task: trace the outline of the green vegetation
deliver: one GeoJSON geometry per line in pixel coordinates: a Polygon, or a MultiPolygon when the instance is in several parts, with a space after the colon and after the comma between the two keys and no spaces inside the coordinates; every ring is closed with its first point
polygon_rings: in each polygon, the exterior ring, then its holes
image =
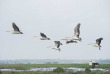
{"type": "Polygon", "coordinates": [[[88,66],[85,70],[85,73],[90,73],[91,71],[89,67],[88,66]]]}
{"type": "Polygon", "coordinates": [[[20,72],[13,72],[15,71],[11,72],[13,74],[20,74],[20,72]]]}
{"type": "Polygon", "coordinates": [[[57,67],[57,68],[52,71],[54,72],[58,72],[56,73],[63,72],[64,72],[64,69],[60,67],[57,67]]]}
{"type": "MultiPolygon", "coordinates": [[[[23,70],[31,68],[43,68],[46,67],[44,68],[49,67],[60,67],[64,68],[71,67],[82,68],[86,68],[90,66],[87,64],[2,64],[4,65],[0,65],[0,69],[9,68],[14,68],[18,70],[22,69],[23,70]]],[[[104,68],[102,69],[106,68],[110,68],[110,64],[100,64],[100,66],[95,67],[98,68],[104,68]]]]}
{"type": "Polygon", "coordinates": [[[23,68],[27,68],[34,67],[32,68],[38,67],[36,68],[49,67],[71,67],[84,68],[88,67],[88,64],[3,64],[5,65],[0,65],[0,68],[21,68],[19,67],[23,68]]]}
{"type": "Polygon", "coordinates": [[[0,69],[0,74],[2,74],[1,70],[0,69]]]}
{"type": "MultiPolygon", "coordinates": [[[[0,65],[0,69],[6,69],[4,68],[8,69],[13,68],[17,70],[25,70],[23,71],[3,71],[1,72],[0,70],[0,74],[110,74],[110,71],[105,72],[97,70],[96,71],[92,71],[89,69],[89,65],[87,64],[8,64],[6,65],[5,63],[4,65],[0,65]],[[48,67],[57,67],[57,69],[55,69],[52,71],[25,71],[26,69],[35,68],[47,68],[48,67]],[[72,67],[81,68],[85,68],[85,71],[82,71],[74,72],[71,70],[66,70],[62,68],[67,68],[68,67],[72,67]]],[[[105,68],[110,70],[110,64],[99,64],[101,65],[96,67],[98,68],[105,68]]]]}
{"type": "Polygon", "coordinates": [[[0,65],[0,69],[11,69],[15,68],[17,70],[25,70],[30,68],[23,65],[0,65]]]}

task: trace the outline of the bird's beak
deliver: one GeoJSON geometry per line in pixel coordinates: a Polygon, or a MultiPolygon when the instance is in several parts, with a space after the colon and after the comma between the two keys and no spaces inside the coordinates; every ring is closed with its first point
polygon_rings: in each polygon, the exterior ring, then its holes
{"type": "Polygon", "coordinates": [[[5,32],[9,32],[11,31],[7,31],[5,32]]]}
{"type": "Polygon", "coordinates": [[[60,39],[63,40],[68,40],[66,39],[60,39]]]}
{"type": "Polygon", "coordinates": [[[37,36],[35,36],[33,37],[38,37],[39,39],[40,35],[37,36]]]}
{"type": "Polygon", "coordinates": [[[90,45],[92,45],[92,43],[87,44],[90,45]]]}

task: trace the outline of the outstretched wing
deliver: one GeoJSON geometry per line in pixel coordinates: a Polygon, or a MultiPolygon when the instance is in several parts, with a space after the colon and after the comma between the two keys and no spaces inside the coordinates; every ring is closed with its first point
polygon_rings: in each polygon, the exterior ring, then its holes
{"type": "Polygon", "coordinates": [[[74,30],[74,36],[78,37],[79,39],[80,31],[80,23],[78,23],[74,30]]]}
{"type": "Polygon", "coordinates": [[[46,38],[47,37],[44,33],[40,33],[41,36],[46,38]]]}
{"type": "Polygon", "coordinates": [[[54,41],[55,43],[55,45],[58,49],[60,45],[59,41],[54,41]]]}
{"type": "Polygon", "coordinates": [[[57,42],[61,45],[64,45],[59,41],[57,42]]]}
{"type": "Polygon", "coordinates": [[[96,43],[100,46],[101,40],[103,40],[103,38],[98,38],[100,39],[96,39],[96,43]]]}
{"type": "Polygon", "coordinates": [[[100,45],[102,39],[103,41],[103,38],[98,38],[100,39],[96,39],[96,43],[97,43],[99,47],[99,51],[101,46],[100,45]]]}
{"type": "Polygon", "coordinates": [[[12,24],[14,31],[19,31],[20,32],[19,28],[17,27],[15,23],[12,23],[12,24]]]}

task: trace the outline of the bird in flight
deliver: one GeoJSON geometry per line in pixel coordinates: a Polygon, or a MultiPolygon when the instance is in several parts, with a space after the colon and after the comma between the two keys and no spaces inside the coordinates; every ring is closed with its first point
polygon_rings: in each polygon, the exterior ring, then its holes
{"type": "Polygon", "coordinates": [[[82,39],[79,37],[80,33],[80,25],[82,24],[78,23],[74,30],[74,35],[70,37],[65,37],[68,39],[73,40],[77,40],[81,41],[82,39]]]}
{"type": "Polygon", "coordinates": [[[19,29],[15,23],[12,23],[12,26],[14,30],[10,31],[8,31],[6,32],[11,32],[13,34],[23,34],[19,29]]]}
{"type": "Polygon", "coordinates": [[[101,47],[100,43],[101,45],[101,40],[103,40],[102,36],[101,38],[96,39],[96,43],[92,43],[88,44],[96,47],[99,47],[99,50],[101,50],[100,47],[101,47]]]}
{"type": "Polygon", "coordinates": [[[50,48],[55,49],[61,51],[60,47],[59,49],[60,45],[61,45],[63,44],[59,41],[55,41],[54,40],[55,44],[56,45],[47,47],[50,48]]]}
{"type": "Polygon", "coordinates": [[[39,38],[42,40],[49,40],[51,39],[47,37],[44,33],[39,33],[41,34],[37,36],[33,36],[39,38]]]}

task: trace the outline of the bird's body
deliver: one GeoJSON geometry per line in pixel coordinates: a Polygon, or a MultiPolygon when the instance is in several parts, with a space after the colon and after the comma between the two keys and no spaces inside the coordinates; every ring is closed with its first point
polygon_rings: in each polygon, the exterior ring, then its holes
{"type": "Polygon", "coordinates": [[[53,49],[61,51],[59,50],[61,49],[55,46],[50,46],[47,48],[52,48],[53,49]]]}
{"type": "Polygon", "coordinates": [[[80,33],[80,23],[78,23],[74,30],[74,35],[70,37],[65,37],[68,39],[73,40],[77,40],[81,41],[82,39],[79,37],[80,33]]]}
{"type": "Polygon", "coordinates": [[[13,34],[23,34],[16,25],[15,23],[12,23],[12,26],[14,30],[10,31],[6,31],[8,32],[11,32],[13,34]]]}
{"type": "Polygon", "coordinates": [[[99,50],[101,50],[100,47],[101,47],[100,43],[102,42],[100,41],[104,39],[102,38],[98,38],[97,40],[96,38],[96,43],[92,43],[88,44],[96,47],[99,47],[99,50]]]}
{"type": "Polygon", "coordinates": [[[66,39],[71,40],[77,40],[81,41],[81,38],[79,38],[75,36],[69,36],[71,37],[66,37],[66,39]]]}
{"type": "Polygon", "coordinates": [[[98,47],[100,46],[96,43],[91,43],[92,46],[98,47]]]}
{"type": "Polygon", "coordinates": [[[17,31],[13,31],[12,34],[24,34],[21,32],[17,31]]]}
{"type": "Polygon", "coordinates": [[[77,41],[66,39],[61,39],[66,41],[66,44],[73,43],[77,43],[77,41]]]}
{"type": "Polygon", "coordinates": [[[44,33],[40,33],[40,35],[38,36],[34,36],[41,39],[42,40],[49,40],[51,39],[47,37],[44,33]]]}
{"type": "Polygon", "coordinates": [[[59,46],[63,44],[59,41],[55,41],[54,40],[55,44],[54,46],[49,46],[48,48],[56,49],[57,50],[61,51],[59,47],[61,47],[59,46]]]}

